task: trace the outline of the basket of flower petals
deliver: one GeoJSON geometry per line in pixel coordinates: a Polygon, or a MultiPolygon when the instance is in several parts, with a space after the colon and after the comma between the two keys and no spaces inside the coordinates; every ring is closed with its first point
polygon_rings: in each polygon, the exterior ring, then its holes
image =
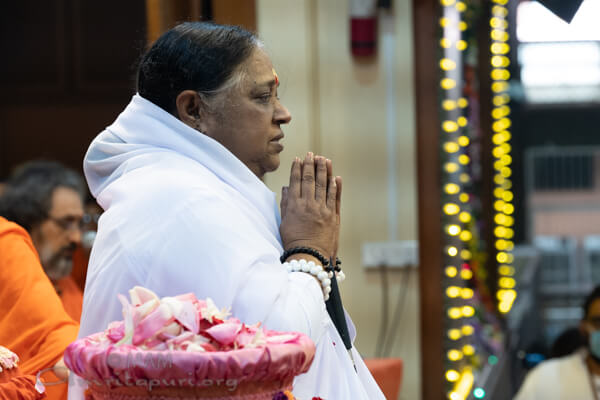
{"type": "Polygon", "coordinates": [[[66,365],[76,374],[87,381],[86,400],[189,399],[273,399],[281,393],[290,393],[294,377],[307,371],[314,357],[315,347],[308,337],[299,333],[284,333],[262,329],[259,324],[247,325],[234,318],[228,318],[227,310],[219,310],[210,299],[201,300],[190,294],[160,298],[148,289],[136,287],[129,291],[131,302],[119,294],[125,320],[112,322],[106,330],[75,341],[66,349],[64,357],[66,365]]]}

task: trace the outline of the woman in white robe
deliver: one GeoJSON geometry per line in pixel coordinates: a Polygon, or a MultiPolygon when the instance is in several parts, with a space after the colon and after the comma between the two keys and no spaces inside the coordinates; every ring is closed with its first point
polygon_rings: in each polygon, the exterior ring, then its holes
{"type": "MultiPolygon", "coordinates": [[[[117,293],[124,294],[135,285],[147,287],[162,297],[192,292],[199,298],[211,297],[219,307],[230,307],[233,315],[247,323],[261,322],[269,329],[304,332],[314,340],[317,350],[310,371],[294,380],[294,394],[302,400],[318,396],[327,400],[371,400],[384,398],[357,351],[352,349],[355,367],[325,307],[323,292],[318,280],[307,272],[287,272],[279,259],[285,249],[300,246],[311,247],[328,258],[335,257],[339,227],[337,187],[341,182],[330,175],[331,165],[328,160],[308,154],[304,160],[293,163],[289,190],[285,188],[281,219],[274,195],[261,180],[264,174],[278,168],[283,135],[280,125],[290,122],[290,114],[277,97],[278,78],[259,41],[241,28],[185,22],[163,35],[144,56],[138,74],[138,92],[115,122],[94,139],[85,157],[84,169],[91,192],[105,211],[100,219],[86,281],[80,337],[105,329],[110,321],[122,319],[117,293]]],[[[73,376],[69,399],[81,399],[84,384],[73,376]]],[[[291,258],[318,259],[306,254],[295,254],[291,258]]],[[[348,316],[352,341],[356,335],[348,316]]]]}

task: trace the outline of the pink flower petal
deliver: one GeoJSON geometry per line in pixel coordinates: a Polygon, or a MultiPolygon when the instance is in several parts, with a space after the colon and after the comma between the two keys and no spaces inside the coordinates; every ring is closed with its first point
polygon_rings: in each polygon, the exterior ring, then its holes
{"type": "Polygon", "coordinates": [[[166,343],[162,342],[161,342],[156,345],[152,347],[152,350],[157,350],[164,351],[168,350],[166,343]]]}
{"type": "Polygon", "coordinates": [[[106,331],[106,334],[107,338],[113,342],[117,342],[122,339],[125,335],[125,329],[124,322],[122,321],[114,321],[109,324],[109,325],[106,331]]]}
{"type": "Polygon", "coordinates": [[[162,340],[155,338],[151,338],[143,343],[143,344],[147,349],[158,350],[158,349],[164,347],[166,350],[166,345],[162,340]]]}
{"type": "Polygon", "coordinates": [[[175,348],[177,348],[184,342],[189,341],[194,339],[195,334],[187,331],[173,338],[166,341],[167,346],[175,348]]]}
{"type": "Polygon", "coordinates": [[[192,303],[195,305],[199,303],[200,302],[193,293],[188,293],[179,295],[173,297],[181,301],[187,301],[192,303]]]}
{"type": "Polygon", "coordinates": [[[240,332],[237,336],[235,340],[236,345],[237,344],[238,348],[243,348],[245,347],[253,341],[255,334],[256,333],[246,331],[244,332],[240,332]]]}
{"type": "Polygon", "coordinates": [[[289,343],[294,342],[298,340],[298,335],[296,334],[291,333],[289,334],[285,334],[267,335],[266,338],[266,342],[269,343],[289,343]]]}
{"type": "Polygon", "coordinates": [[[160,304],[160,300],[156,299],[152,299],[140,305],[136,306],[136,315],[138,316],[138,320],[142,319],[156,309],[160,304]]]}
{"type": "Polygon", "coordinates": [[[208,329],[204,332],[210,336],[221,345],[229,345],[233,344],[235,340],[237,335],[241,330],[243,325],[239,323],[235,322],[231,323],[228,321],[221,324],[215,325],[208,329]]]}
{"type": "Polygon", "coordinates": [[[183,327],[176,321],[175,321],[171,323],[162,328],[160,332],[159,337],[164,337],[168,339],[173,338],[181,334],[183,330],[183,327]]]}
{"type": "Polygon", "coordinates": [[[159,300],[158,296],[152,291],[146,288],[138,286],[136,286],[128,291],[131,299],[131,303],[135,306],[140,305],[152,300],[159,300]]]}
{"type": "Polygon", "coordinates": [[[124,319],[124,337],[115,345],[119,346],[125,344],[130,344],[133,336],[134,328],[134,323],[133,312],[134,308],[127,300],[122,294],[118,294],[118,298],[122,305],[122,311],[124,319]]]}
{"type": "Polygon", "coordinates": [[[204,348],[205,351],[210,352],[219,351],[219,349],[212,344],[210,343],[203,343],[199,345],[204,348]]]}
{"type": "Polygon", "coordinates": [[[165,326],[174,321],[174,319],[169,306],[165,304],[161,304],[152,312],[136,325],[133,337],[133,344],[138,345],[158,333],[165,326]]]}
{"type": "Polygon", "coordinates": [[[194,333],[198,333],[200,323],[198,313],[193,303],[189,301],[184,301],[171,297],[166,297],[161,300],[161,303],[169,306],[174,317],[180,324],[188,330],[194,333]]]}

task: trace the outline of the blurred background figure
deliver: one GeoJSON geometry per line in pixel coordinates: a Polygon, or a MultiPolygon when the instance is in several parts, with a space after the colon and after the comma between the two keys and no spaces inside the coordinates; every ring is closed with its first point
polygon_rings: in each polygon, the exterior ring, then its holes
{"type": "Polygon", "coordinates": [[[576,400],[597,399],[600,393],[600,286],[597,286],[587,297],[583,306],[583,317],[578,330],[569,329],[559,336],[553,347],[553,353],[559,355],[559,357],[543,362],[532,370],[527,376],[515,399],[520,400],[553,399],[567,399],[576,400]]]}
{"type": "Polygon", "coordinates": [[[587,340],[579,327],[572,327],[567,329],[557,337],[555,341],[554,341],[550,350],[550,358],[558,358],[567,356],[587,345],[587,340]]]}
{"type": "MultiPolygon", "coordinates": [[[[76,337],[80,326],[66,312],[52,284],[45,273],[29,234],[23,228],[12,222],[0,217],[0,289],[0,342],[17,354],[20,360],[18,373],[29,377],[39,374],[42,381],[48,384],[46,391],[48,400],[64,400],[67,396],[66,374],[62,358],[65,349],[76,337]]],[[[0,399],[28,399],[19,388],[23,389],[30,378],[18,378],[11,384],[0,388],[0,399]]],[[[10,377],[5,373],[0,375],[0,382],[10,377]]]]}
{"type": "Polygon", "coordinates": [[[78,322],[81,316],[82,298],[82,291],[70,275],[73,267],[73,253],[81,243],[84,215],[83,201],[86,192],[84,184],[79,174],[57,162],[47,161],[33,161],[18,167],[7,182],[4,192],[0,198],[0,215],[24,228],[30,235],[43,267],[59,295],[68,314],[78,322]]]}

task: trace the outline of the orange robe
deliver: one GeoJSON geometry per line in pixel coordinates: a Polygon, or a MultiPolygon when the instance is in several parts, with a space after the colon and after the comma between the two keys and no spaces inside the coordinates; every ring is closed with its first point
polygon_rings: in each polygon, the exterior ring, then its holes
{"type": "Polygon", "coordinates": [[[82,310],[83,294],[75,281],[71,276],[68,276],[58,281],[57,286],[59,291],[59,295],[65,310],[72,319],[80,322],[82,310]]]}
{"type": "Polygon", "coordinates": [[[84,250],[80,244],[75,250],[73,254],[73,268],[71,274],[71,276],[82,292],[84,291],[89,258],[89,250],[84,250]]]}
{"type": "Polygon", "coordinates": [[[0,383],[0,400],[34,400],[45,399],[47,398],[45,393],[39,394],[35,388],[36,377],[32,375],[21,376],[15,377],[5,382],[0,383]]]}
{"type": "MultiPolygon", "coordinates": [[[[28,375],[53,366],[62,356],[66,347],[76,339],[79,328],[78,323],[68,316],[53,286],[41,266],[37,253],[27,232],[19,226],[0,217],[0,343],[18,354],[21,361],[19,367],[22,373],[28,375]]],[[[62,384],[47,387],[48,399],[66,399],[67,385],[62,384]]],[[[47,373],[42,376],[48,381],[54,378],[52,373],[47,373]]]]}

